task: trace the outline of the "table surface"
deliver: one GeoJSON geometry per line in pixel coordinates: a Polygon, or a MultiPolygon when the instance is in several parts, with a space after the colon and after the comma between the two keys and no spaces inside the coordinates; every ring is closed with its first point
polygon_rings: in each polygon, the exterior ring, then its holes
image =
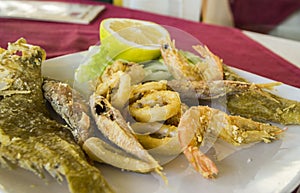
{"type": "Polygon", "coordinates": [[[26,38],[29,43],[39,45],[45,49],[47,53],[47,58],[51,58],[63,55],[77,52],[87,50],[89,46],[93,45],[99,42],[99,24],[103,19],[113,17],[132,18],[152,21],[167,26],[171,26],[187,32],[206,45],[217,55],[221,57],[227,65],[238,68],[300,88],[300,42],[249,32],[227,27],[216,26],[175,18],[118,7],[109,4],[85,0],[64,0],[70,2],[106,5],[106,10],[99,15],[92,23],[88,25],[47,22],[0,18],[0,47],[6,47],[8,42],[12,42],[21,37],[26,38]]]}
{"type": "Polygon", "coordinates": [[[276,54],[280,56],[288,61],[294,65],[300,68],[300,56],[299,52],[300,48],[300,41],[291,40],[289,39],[281,38],[269,35],[247,31],[243,31],[243,33],[249,37],[272,51],[276,54]]]}

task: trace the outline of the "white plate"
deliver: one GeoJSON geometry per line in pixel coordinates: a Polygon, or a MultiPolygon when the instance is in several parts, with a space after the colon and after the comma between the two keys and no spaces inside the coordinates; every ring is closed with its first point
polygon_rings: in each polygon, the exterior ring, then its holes
{"type": "MultiPolygon", "coordinates": [[[[183,193],[206,192],[223,193],[253,193],[268,193],[279,192],[284,193],[293,191],[299,183],[300,179],[300,126],[289,126],[284,139],[268,144],[260,143],[237,152],[217,163],[220,173],[217,179],[211,180],[207,180],[193,170],[189,165],[185,158],[181,155],[171,162],[164,166],[164,171],[169,181],[169,185],[165,185],[159,177],[153,174],[140,174],[129,172],[125,172],[115,168],[105,165],[98,165],[106,179],[117,193],[183,193]]],[[[51,193],[55,192],[64,193],[68,193],[66,181],[60,184],[48,176],[43,181],[31,173],[21,169],[12,170],[0,169],[0,193],[51,193]]],[[[43,75],[62,80],[72,81],[75,69],[84,57],[85,51],[48,60],[44,64],[42,69],[43,75]]],[[[286,85],[278,86],[275,93],[286,98],[300,101],[300,89],[286,85]]],[[[253,82],[270,82],[271,80],[240,70],[234,69],[237,73],[253,82]]]]}

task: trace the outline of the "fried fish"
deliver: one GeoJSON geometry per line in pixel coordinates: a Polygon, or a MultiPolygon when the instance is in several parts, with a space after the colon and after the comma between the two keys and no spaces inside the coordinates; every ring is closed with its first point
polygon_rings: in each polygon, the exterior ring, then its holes
{"type": "Polygon", "coordinates": [[[0,165],[3,167],[8,167],[14,164],[20,167],[31,171],[43,178],[45,169],[49,173],[60,182],[65,177],[68,182],[70,192],[75,193],[87,193],[114,192],[108,184],[101,174],[98,168],[93,166],[87,161],[83,152],[80,147],[75,141],[66,126],[50,119],[48,111],[43,97],[42,86],[43,79],[41,73],[41,65],[46,56],[44,50],[37,46],[27,44],[26,40],[22,38],[13,43],[8,45],[7,49],[0,49],[0,150],[0,165]]]}

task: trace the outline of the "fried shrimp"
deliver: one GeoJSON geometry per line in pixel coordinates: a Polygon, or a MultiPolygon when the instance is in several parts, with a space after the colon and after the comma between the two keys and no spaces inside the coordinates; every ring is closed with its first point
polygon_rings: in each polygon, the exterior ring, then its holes
{"type": "Polygon", "coordinates": [[[222,59],[221,59],[210,51],[207,46],[195,45],[197,46],[193,46],[194,50],[198,52],[200,55],[203,61],[202,63],[197,63],[198,68],[201,69],[201,73],[203,77],[203,80],[207,81],[218,80],[222,80],[223,78],[223,63],[222,59]]]}
{"type": "Polygon", "coordinates": [[[218,80],[209,82],[201,81],[195,81],[185,82],[176,80],[172,80],[168,81],[167,85],[179,93],[182,98],[196,98],[204,100],[217,98],[228,95],[233,95],[239,93],[244,93],[248,91],[259,93],[263,98],[263,96],[268,98],[272,97],[268,93],[263,91],[262,89],[268,89],[270,90],[279,85],[282,84],[278,82],[262,84],[257,84],[238,81],[224,80],[218,80]]]}
{"type": "Polygon", "coordinates": [[[201,55],[196,59],[198,59],[196,63],[189,61],[188,58],[183,55],[175,46],[175,42],[165,42],[161,48],[161,53],[165,63],[168,68],[170,72],[176,80],[193,81],[204,81],[223,80],[223,70],[222,61],[219,57],[215,55],[205,46],[197,45],[192,47],[201,55]]]}
{"type": "Polygon", "coordinates": [[[165,65],[167,66],[169,71],[175,79],[180,80],[201,80],[201,78],[199,74],[193,65],[189,64],[188,59],[183,56],[175,46],[175,41],[171,42],[168,42],[163,44],[161,48],[161,54],[164,60],[165,65]]]}
{"type": "Polygon", "coordinates": [[[192,164],[196,171],[200,172],[205,178],[212,178],[219,173],[215,164],[212,160],[199,150],[199,145],[202,145],[206,140],[205,135],[214,135],[233,145],[238,146],[242,144],[246,144],[263,141],[263,142],[268,143],[279,138],[281,133],[284,132],[280,128],[267,124],[256,122],[250,119],[243,118],[238,116],[230,116],[223,112],[206,106],[194,106],[185,112],[181,118],[178,128],[178,133],[179,141],[183,149],[183,151],[188,161],[192,164]]]}

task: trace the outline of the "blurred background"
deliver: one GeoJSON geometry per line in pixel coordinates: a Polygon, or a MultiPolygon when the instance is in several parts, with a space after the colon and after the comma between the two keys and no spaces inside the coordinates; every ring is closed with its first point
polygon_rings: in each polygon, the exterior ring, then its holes
{"type": "Polygon", "coordinates": [[[194,21],[199,21],[206,23],[231,27],[235,27],[241,29],[280,37],[300,41],[300,0],[99,0],[101,1],[108,2],[116,5],[134,9],[146,11],[159,14],[172,16],[194,21]]]}

